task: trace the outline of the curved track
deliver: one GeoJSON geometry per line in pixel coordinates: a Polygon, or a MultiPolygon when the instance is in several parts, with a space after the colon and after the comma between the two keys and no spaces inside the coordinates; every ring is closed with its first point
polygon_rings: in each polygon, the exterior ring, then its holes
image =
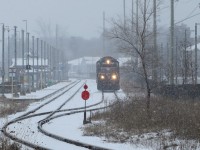
{"type": "MultiPolygon", "coordinates": [[[[58,135],[53,134],[47,131],[42,128],[43,125],[51,120],[61,117],[78,113],[85,112],[84,107],[78,107],[67,109],[62,109],[66,104],[67,103],[74,97],[84,84],[85,82],[83,84],[79,85],[79,88],[68,98],[63,101],[59,105],[55,110],[51,111],[42,112],[38,112],[40,109],[52,103],[52,102],[65,94],[80,83],[80,81],[76,81],[78,82],[74,82],[58,91],[51,95],[52,97],[50,100],[34,109],[12,120],[3,126],[2,131],[6,136],[15,141],[23,144],[29,147],[36,149],[45,149],[43,150],[50,149],[30,142],[26,140],[24,140],[10,133],[6,130],[8,126],[21,121],[32,118],[40,116],[47,115],[45,118],[41,119],[38,123],[38,130],[45,135],[60,141],[72,144],[90,149],[92,149],[105,150],[106,148],[101,147],[77,141],[62,137],[58,135]],[[57,114],[56,113],[62,113],[60,114],[55,115],[57,114]]],[[[97,103],[87,106],[87,108],[92,107],[98,105],[104,101],[104,93],[102,93],[102,97],[101,101],[97,102],[97,103]]],[[[91,111],[103,109],[106,107],[100,107],[102,108],[97,108],[89,109],[86,111],[91,111]]],[[[115,93],[116,97],[118,96],[115,93]]]]}

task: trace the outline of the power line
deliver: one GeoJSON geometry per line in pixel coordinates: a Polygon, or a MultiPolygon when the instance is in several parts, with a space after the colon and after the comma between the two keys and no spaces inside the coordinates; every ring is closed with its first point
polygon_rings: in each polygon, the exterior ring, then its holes
{"type": "Polygon", "coordinates": [[[197,5],[190,13],[187,17],[191,16],[193,13],[193,12],[197,10],[198,7],[199,9],[199,5],[197,5]]]}
{"type": "Polygon", "coordinates": [[[190,19],[198,15],[200,15],[200,13],[196,13],[198,14],[193,15],[182,20],[175,23],[176,24],[178,24],[185,21],[186,20],[190,19]]]}

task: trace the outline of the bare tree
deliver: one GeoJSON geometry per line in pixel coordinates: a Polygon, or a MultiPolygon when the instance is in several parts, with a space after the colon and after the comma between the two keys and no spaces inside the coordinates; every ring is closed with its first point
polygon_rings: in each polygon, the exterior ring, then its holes
{"type": "MultiPolygon", "coordinates": [[[[132,20],[131,18],[126,20],[126,24],[124,25],[122,19],[112,19],[111,24],[112,22],[113,28],[109,31],[108,36],[111,38],[117,40],[117,41],[120,51],[132,57],[135,62],[133,66],[134,71],[136,72],[144,79],[145,83],[145,87],[147,103],[146,104],[147,110],[149,110],[150,106],[150,97],[152,89],[152,87],[150,83],[150,77],[152,74],[152,69],[153,65],[152,64],[154,60],[152,53],[153,53],[153,40],[152,21],[153,11],[152,4],[152,0],[141,0],[139,3],[139,12],[140,16],[138,19],[139,26],[137,31],[132,29],[132,24],[136,25],[132,20]]],[[[161,3],[158,3],[157,5],[157,6],[161,3]]]]}

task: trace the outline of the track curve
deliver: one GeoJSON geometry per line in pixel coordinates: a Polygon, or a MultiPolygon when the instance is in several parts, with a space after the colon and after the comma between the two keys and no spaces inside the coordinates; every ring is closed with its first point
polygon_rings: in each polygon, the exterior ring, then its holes
{"type": "MultiPolygon", "coordinates": [[[[38,122],[38,130],[42,133],[55,139],[72,144],[90,149],[99,149],[104,150],[107,148],[100,147],[93,145],[81,142],[74,141],[66,138],[61,137],[57,135],[52,135],[54,134],[49,133],[42,128],[43,125],[53,119],[64,116],[73,114],[78,113],[84,112],[84,107],[78,107],[74,108],[66,109],[61,110],[61,108],[77,93],[73,93],[75,94],[73,95],[63,103],[56,109],[52,111],[45,112],[39,113],[34,113],[38,110],[47,105],[53,101],[51,98],[51,100],[28,112],[15,119],[12,120],[3,126],[2,131],[6,136],[15,141],[25,145],[32,148],[37,149],[50,149],[43,146],[40,146],[36,144],[34,144],[30,142],[19,138],[6,131],[7,127],[10,125],[23,120],[40,116],[47,115],[49,115],[48,116],[38,122]],[[64,113],[54,116],[56,113],[64,113]]],[[[104,95],[102,92],[102,100],[97,103],[87,106],[87,108],[88,108],[101,104],[104,100],[104,95]]],[[[89,109],[86,111],[91,111],[98,110],[106,108],[107,107],[103,107],[99,108],[93,109],[89,109]]],[[[60,95],[55,97],[58,97],[60,96],[67,91],[63,91],[59,94],[57,95],[60,95]]],[[[76,92],[80,90],[80,88],[85,84],[82,84],[82,85],[76,92]]],[[[55,100],[56,98],[54,97],[53,99],[55,100]]],[[[112,106],[107,106],[110,107],[112,106]]]]}

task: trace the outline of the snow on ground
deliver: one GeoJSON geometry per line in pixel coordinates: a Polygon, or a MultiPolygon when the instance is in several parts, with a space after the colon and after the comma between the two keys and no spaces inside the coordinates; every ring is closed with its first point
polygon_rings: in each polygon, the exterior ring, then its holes
{"type": "MultiPolygon", "coordinates": [[[[76,114],[55,119],[44,125],[43,126],[44,129],[52,133],[68,138],[75,139],[75,140],[100,146],[102,147],[119,150],[120,149],[133,150],[131,149],[141,150],[150,149],[140,145],[138,146],[132,144],[126,143],[110,143],[106,142],[103,138],[87,136],[83,136],[83,131],[80,129],[84,126],[83,123],[83,113],[78,113],[80,114],[76,114]]],[[[56,150],[68,149],[81,150],[86,148],[77,147],[73,145],[64,143],[46,136],[39,132],[37,128],[37,122],[42,119],[46,117],[46,115],[32,118],[24,120],[15,124],[10,125],[7,130],[7,131],[11,132],[21,138],[32,142],[33,143],[47,147],[56,150]]],[[[89,100],[87,100],[87,106],[101,101],[101,92],[97,91],[96,84],[95,80],[87,80],[88,90],[91,94],[89,100]]],[[[23,96],[24,99],[41,98],[50,93],[70,83],[68,82],[63,82],[48,88],[44,89],[41,91],[36,92],[23,96]]],[[[84,100],[81,99],[81,92],[85,89],[81,89],[78,94],[74,96],[72,100],[61,109],[65,109],[77,107],[83,107],[85,104],[84,100]]],[[[69,92],[66,96],[66,94],[47,107],[42,108],[39,112],[43,112],[51,110],[55,110],[59,104],[70,96],[69,92]]],[[[4,123],[17,117],[25,113],[25,112],[21,112],[8,116],[5,120],[4,118],[0,119],[0,127],[2,127],[4,123]]],[[[34,102],[30,105],[26,111],[29,111],[49,100],[47,99],[43,101],[34,102]]],[[[108,102],[114,100],[114,96],[113,93],[105,93],[105,100],[108,102]]],[[[118,93],[120,97],[124,97],[123,91],[119,91],[118,93]]],[[[100,106],[94,106],[97,107],[107,105],[104,101],[100,106]]],[[[72,89],[70,93],[74,93],[72,89]]],[[[20,95],[20,99],[23,98],[20,95]]],[[[24,148],[28,148],[25,145],[24,148]]],[[[82,81],[79,85],[83,83],[82,81]]],[[[8,96],[10,95],[5,95],[8,96]]]]}
{"type": "Polygon", "coordinates": [[[54,92],[59,89],[60,89],[68,84],[73,81],[75,80],[73,79],[68,82],[61,82],[57,84],[51,86],[43,89],[41,90],[39,90],[35,92],[30,93],[26,93],[26,95],[21,95],[17,98],[12,96],[12,94],[5,94],[6,98],[13,99],[13,100],[22,99],[26,99],[24,100],[28,99],[26,100],[33,99],[40,99],[47,95],[48,95],[54,92]]]}

